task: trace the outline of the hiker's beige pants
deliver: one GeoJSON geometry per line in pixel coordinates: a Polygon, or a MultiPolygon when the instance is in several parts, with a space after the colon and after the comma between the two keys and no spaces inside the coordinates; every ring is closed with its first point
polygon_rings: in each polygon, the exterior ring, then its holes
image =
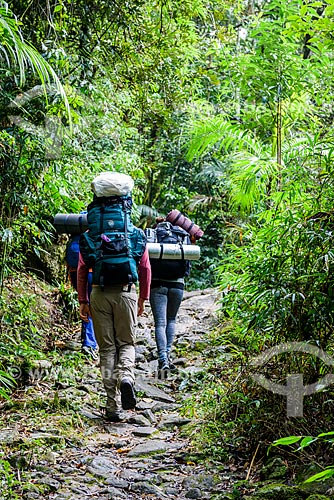
{"type": "Polygon", "coordinates": [[[137,294],[134,285],[128,293],[128,287],[119,286],[105,287],[103,291],[100,286],[93,286],[90,298],[90,305],[95,335],[99,347],[100,359],[100,366],[103,383],[107,394],[107,409],[113,411],[121,408],[119,387],[120,381],[125,377],[134,383],[135,347],[135,330],[137,318],[137,294]]]}

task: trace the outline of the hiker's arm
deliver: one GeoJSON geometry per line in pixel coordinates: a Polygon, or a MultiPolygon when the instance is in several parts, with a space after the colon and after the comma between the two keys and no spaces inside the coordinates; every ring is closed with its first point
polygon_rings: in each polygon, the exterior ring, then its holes
{"type": "Polygon", "coordinates": [[[88,303],[81,303],[80,305],[79,314],[81,319],[86,322],[89,322],[89,318],[91,315],[90,311],[90,307],[88,303]]]}
{"type": "Polygon", "coordinates": [[[149,299],[150,292],[151,274],[151,269],[148,251],[147,246],[145,251],[140,261],[138,269],[139,283],[139,288],[138,311],[138,316],[142,315],[144,311],[145,304],[145,300],[149,299]]]}
{"type": "Polygon", "coordinates": [[[88,277],[89,269],[85,264],[82,258],[81,253],[79,253],[79,260],[77,272],[77,282],[78,298],[80,305],[79,314],[81,319],[87,322],[89,321],[90,311],[88,293],[88,277]]]}
{"type": "Polygon", "coordinates": [[[145,299],[144,299],[140,297],[138,299],[138,308],[137,315],[140,316],[142,315],[145,309],[145,299]]]}

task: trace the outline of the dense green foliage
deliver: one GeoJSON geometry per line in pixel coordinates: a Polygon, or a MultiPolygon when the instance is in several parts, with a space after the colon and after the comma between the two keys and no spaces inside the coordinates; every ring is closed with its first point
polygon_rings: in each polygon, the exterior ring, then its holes
{"type": "MultiPolygon", "coordinates": [[[[251,363],[254,356],[267,348],[288,341],[310,342],[333,354],[333,242],[332,196],[333,188],[333,118],[330,105],[333,83],[331,68],[333,3],[271,2],[260,12],[253,11],[241,25],[235,51],[225,49],[224,69],[229,71],[229,80],[225,79],[225,93],[220,103],[223,111],[209,119],[200,117],[193,126],[187,158],[215,158],[229,187],[229,208],[234,218],[225,226],[229,233],[219,267],[220,284],[223,291],[222,304],[223,320],[229,321],[226,331],[215,337],[218,345],[224,344],[228,362],[225,352],[213,357],[211,370],[220,376],[195,383],[194,397],[190,407],[200,408],[201,426],[195,433],[200,443],[211,446],[214,451],[229,453],[223,442],[237,439],[244,448],[258,449],[260,439],[262,451],[274,439],[287,433],[306,435],[331,430],[332,387],[308,401],[304,400],[304,418],[287,420],[284,398],[263,391],[249,379],[254,370],[251,363]],[[239,380],[233,391],[234,380],[239,380]],[[209,381],[210,389],[204,388],[209,381]],[[221,365],[226,366],[222,374],[221,365]]],[[[330,369],[314,357],[294,353],[273,358],[261,371],[268,379],[284,385],[287,373],[303,373],[305,385],[319,380],[330,369]]]]}

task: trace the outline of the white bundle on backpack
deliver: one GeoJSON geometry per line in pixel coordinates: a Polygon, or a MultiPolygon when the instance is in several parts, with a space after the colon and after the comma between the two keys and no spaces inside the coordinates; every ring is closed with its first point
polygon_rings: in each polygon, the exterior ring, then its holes
{"type": "Polygon", "coordinates": [[[91,186],[94,193],[97,197],[121,196],[125,196],[130,194],[134,186],[134,181],[129,175],[121,173],[115,172],[103,172],[93,179],[91,186]]]}

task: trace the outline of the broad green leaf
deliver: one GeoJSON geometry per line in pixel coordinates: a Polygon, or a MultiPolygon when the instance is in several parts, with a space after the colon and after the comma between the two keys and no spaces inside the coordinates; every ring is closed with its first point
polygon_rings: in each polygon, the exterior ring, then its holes
{"type": "Polygon", "coordinates": [[[318,437],[319,438],[321,437],[332,436],[334,435],[334,431],[331,431],[327,432],[318,434],[317,438],[318,437]]]}
{"type": "Polygon", "coordinates": [[[287,436],[289,437],[281,438],[279,439],[274,441],[273,446],[288,445],[290,445],[299,442],[302,438],[304,436],[287,436]]]}
{"type": "Polygon", "coordinates": [[[297,451],[306,448],[308,446],[312,443],[318,440],[315,438],[311,436],[305,436],[300,443],[300,445],[297,451]]]}
{"type": "Polygon", "coordinates": [[[306,480],[305,479],[304,483],[311,483],[317,481],[322,481],[327,479],[333,476],[334,474],[334,468],[329,468],[325,470],[310,477],[306,480]]]}

